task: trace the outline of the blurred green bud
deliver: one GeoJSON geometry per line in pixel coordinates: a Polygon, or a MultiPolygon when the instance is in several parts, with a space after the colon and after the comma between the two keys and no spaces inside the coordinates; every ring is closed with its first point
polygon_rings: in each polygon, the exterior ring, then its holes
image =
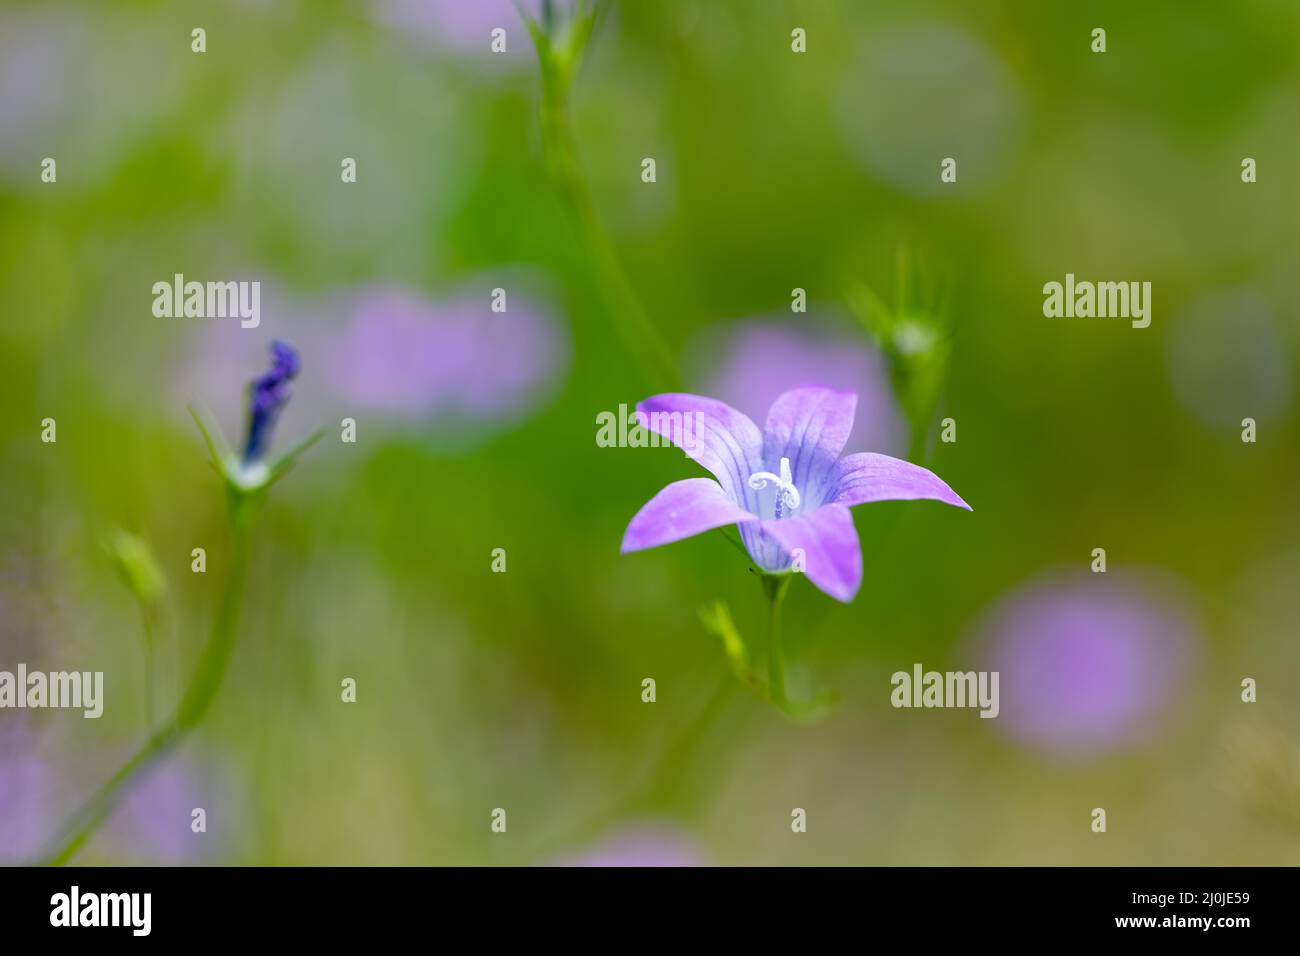
{"type": "Polygon", "coordinates": [[[904,252],[899,258],[895,305],[890,306],[868,285],[859,281],[850,282],[844,295],[847,305],[856,320],[871,337],[886,359],[895,396],[908,420],[912,435],[910,454],[914,457],[922,455],[934,416],[946,384],[949,367],[951,331],[948,298],[941,283],[924,283],[914,275],[908,258],[904,252]]]}
{"type": "Polygon", "coordinates": [[[725,654],[734,673],[742,682],[752,685],[757,684],[751,668],[746,644],[736,628],[727,605],[721,601],[716,601],[712,604],[702,607],[699,611],[700,620],[704,627],[721,641],[725,654]]]}
{"type": "Polygon", "coordinates": [[[938,338],[936,330],[915,319],[902,319],[895,326],[892,333],[892,345],[901,357],[912,362],[932,357],[938,338]]]}
{"type": "Polygon", "coordinates": [[[149,546],[142,538],[117,528],[111,535],[107,544],[107,549],[116,569],[137,600],[143,605],[154,606],[160,600],[165,587],[163,574],[149,546]]]}

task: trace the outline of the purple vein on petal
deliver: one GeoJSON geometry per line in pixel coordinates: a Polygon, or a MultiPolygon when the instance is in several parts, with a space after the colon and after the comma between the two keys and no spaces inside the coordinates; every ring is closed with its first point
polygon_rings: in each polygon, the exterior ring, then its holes
{"type": "Polygon", "coordinates": [[[715,476],[736,504],[753,510],[755,501],[747,484],[749,476],[762,468],[763,438],[757,427],[747,416],[716,400],[685,393],[665,393],[649,398],[637,404],[638,418],[646,427],[670,440],[715,476]],[[698,430],[690,447],[685,447],[679,435],[657,415],[678,415],[680,422],[686,415],[696,415],[703,428],[698,430]]]}
{"type": "Polygon", "coordinates": [[[772,469],[784,456],[791,460],[794,483],[809,496],[816,496],[820,504],[822,485],[844,447],[852,430],[856,405],[856,394],[820,387],[792,389],[779,396],[772,406],[767,419],[764,450],[767,466],[772,469]]]}

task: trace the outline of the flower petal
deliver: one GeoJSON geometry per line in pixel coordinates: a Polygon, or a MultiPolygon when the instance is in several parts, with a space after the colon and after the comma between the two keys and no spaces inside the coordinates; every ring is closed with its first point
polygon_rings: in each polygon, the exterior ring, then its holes
{"type": "Polygon", "coordinates": [[[794,483],[813,507],[820,504],[827,477],[844,447],[853,428],[857,397],[855,393],[820,387],[791,389],[779,396],[773,404],[767,420],[764,441],[764,456],[767,468],[775,472],[782,458],[790,459],[794,483]]]}
{"type": "Polygon", "coordinates": [[[832,475],[827,502],[846,505],[888,500],[934,499],[968,510],[974,510],[941,479],[929,470],[902,460],[879,454],[862,453],[847,456],[839,461],[832,475]]]}
{"type": "Polygon", "coordinates": [[[756,520],[755,516],[734,504],[718,483],[708,478],[694,478],[677,481],[665,487],[634,516],[625,533],[621,548],[622,553],[645,549],[680,540],[725,525],[756,520]]]}
{"type": "Polygon", "coordinates": [[[714,475],[735,504],[753,510],[757,504],[756,494],[748,485],[749,476],[763,469],[762,456],[763,438],[756,425],[744,414],[717,400],[685,393],[667,393],[651,397],[637,404],[638,419],[644,427],[668,439],[714,475]]]}
{"type": "Polygon", "coordinates": [[[804,571],[810,582],[832,597],[843,602],[850,602],[858,591],[862,576],[862,559],[859,538],[848,508],[834,504],[821,507],[795,517],[761,522],[761,531],[777,542],[788,555],[801,548],[804,556],[804,571]]]}

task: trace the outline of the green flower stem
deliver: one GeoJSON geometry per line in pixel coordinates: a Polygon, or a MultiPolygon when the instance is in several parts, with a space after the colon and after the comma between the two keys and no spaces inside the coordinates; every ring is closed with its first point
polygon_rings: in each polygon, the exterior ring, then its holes
{"type": "Polygon", "coordinates": [[[170,753],[207,713],[219,689],[236,639],[249,561],[251,523],[260,495],[243,494],[232,490],[230,511],[234,543],[233,554],[212,634],[174,718],[151,735],[144,745],[69,818],[50,842],[38,863],[44,865],[61,865],[69,861],[94,834],[132,788],[144,780],[149,772],[170,753]]]}
{"type": "Polygon", "coordinates": [[[238,626],[249,562],[252,512],[255,503],[248,496],[236,496],[232,503],[233,535],[233,554],[228,577],[212,635],[177,712],[176,723],[181,730],[191,729],[205,716],[222,682],[230,655],[238,634],[238,626]]]}
{"type": "Polygon", "coordinates": [[[787,704],[785,688],[785,664],[781,638],[780,619],[782,606],[792,575],[788,574],[764,575],[762,579],[763,589],[769,605],[768,622],[768,654],[769,694],[772,704],[781,709],[785,709],[787,704]]]}
{"type": "Polygon", "coordinates": [[[173,723],[155,732],[141,749],[101,786],[97,792],[68,820],[56,835],[39,861],[39,865],[58,866],[67,863],[94,834],[102,822],[116,807],[132,785],[144,779],[146,773],[175,747],[179,740],[179,730],[173,723]]]}
{"type": "Polygon", "coordinates": [[[531,30],[538,53],[542,72],[541,133],[547,172],[575,221],[620,331],[652,384],[679,390],[682,382],[670,349],[643,308],[602,225],[581,166],[570,101],[571,85],[594,22],[594,13],[580,15],[560,44],[536,23],[531,30]]]}

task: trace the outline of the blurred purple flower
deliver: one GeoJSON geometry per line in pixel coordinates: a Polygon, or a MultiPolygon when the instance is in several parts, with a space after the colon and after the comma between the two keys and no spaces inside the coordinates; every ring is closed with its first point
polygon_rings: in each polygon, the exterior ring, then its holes
{"type": "Polygon", "coordinates": [[[97,843],[109,855],[164,865],[195,863],[210,859],[227,849],[223,835],[233,830],[228,821],[233,812],[227,775],[208,772],[192,762],[173,758],[155,769],[123,802],[98,836],[97,843]],[[193,810],[203,808],[206,832],[193,832],[193,810]]]}
{"type": "Polygon", "coordinates": [[[660,394],[637,404],[638,420],[643,426],[673,442],[718,479],[695,478],[680,480],[665,487],[632,518],[622,542],[623,553],[659,546],[727,525],[737,524],[749,554],[764,572],[788,572],[801,552],[802,570],[816,587],[840,601],[850,602],[860,586],[862,570],[860,542],[848,507],[874,501],[931,499],[971,510],[949,486],[927,469],[882,454],[862,453],[839,458],[853,426],[857,395],[824,388],[797,388],[784,393],[771,406],[764,433],[746,416],[717,400],[688,394],[660,394]]]}
{"type": "MultiPolygon", "coordinates": [[[[230,831],[229,819],[238,811],[231,799],[230,774],[204,771],[190,761],[173,758],[154,769],[127,797],[95,837],[92,845],[101,857],[162,864],[196,863],[228,848],[221,834],[230,831]],[[207,833],[192,832],[192,810],[201,807],[207,812],[207,833]]],[[[20,722],[0,733],[0,864],[24,863],[34,858],[84,794],[87,782],[93,778],[85,765],[61,748],[51,749],[46,739],[20,722]]]]}
{"type": "Polygon", "coordinates": [[[695,867],[703,865],[700,853],[693,843],[673,829],[657,825],[641,825],[619,833],[581,854],[555,860],[551,865],[562,867],[695,867]]]}
{"type": "Polygon", "coordinates": [[[0,864],[19,864],[35,856],[44,840],[58,823],[61,811],[61,788],[52,764],[40,751],[38,739],[22,724],[17,724],[0,736],[0,864]]]}
{"type": "MultiPolygon", "coordinates": [[[[316,300],[301,300],[263,282],[263,324],[271,333],[297,342],[319,370],[293,386],[299,398],[286,409],[286,428],[308,428],[312,422],[291,423],[295,405],[311,408],[313,420],[364,415],[374,424],[425,428],[436,442],[464,447],[532,414],[552,391],[568,364],[568,345],[561,326],[537,296],[528,294],[537,282],[513,275],[476,281],[474,291],[430,299],[402,287],[369,287],[316,300]],[[488,289],[507,288],[507,312],[491,312],[488,289]]],[[[234,324],[213,324],[179,372],[176,390],[185,399],[226,396],[230,379],[245,377],[266,348],[265,340],[234,324]]]]}
{"type": "Polygon", "coordinates": [[[818,321],[809,314],[798,326],[774,319],[751,319],[710,331],[692,346],[694,365],[710,369],[703,377],[702,394],[712,395],[753,418],[763,414],[782,392],[810,383],[858,395],[855,422],[847,444],[893,453],[902,451],[907,431],[891,391],[887,369],[880,354],[862,335],[838,334],[831,324],[818,321]]]}
{"type": "Polygon", "coordinates": [[[269,371],[255,380],[250,386],[247,440],[243,458],[246,465],[259,460],[267,449],[275,422],[291,395],[290,381],[297,376],[300,369],[300,359],[293,347],[282,341],[276,340],[271,343],[272,367],[269,371]]]}
{"type": "Polygon", "coordinates": [[[420,421],[433,419],[477,425],[518,419],[541,398],[565,360],[563,343],[550,316],[519,294],[507,296],[507,312],[492,312],[485,291],[461,295],[440,301],[428,300],[403,290],[379,288],[358,295],[332,366],[340,396],[347,402],[397,418],[420,421]]]}
{"type": "Polygon", "coordinates": [[[1042,576],[1017,589],[991,609],[978,632],[982,659],[990,669],[999,671],[1001,711],[997,726],[1023,744],[1064,757],[1084,757],[1140,745],[1156,735],[1187,676],[1197,649],[1195,629],[1179,587],[1155,573],[1113,572],[1102,574],[1083,572],[1042,576]]]}
{"type": "MultiPolygon", "coordinates": [[[[443,48],[466,54],[490,54],[491,31],[498,27],[505,29],[508,37],[506,55],[532,54],[532,43],[514,0],[375,0],[377,20],[402,33],[443,48]]],[[[528,16],[537,19],[541,16],[542,0],[520,0],[519,5],[528,16]]]]}

